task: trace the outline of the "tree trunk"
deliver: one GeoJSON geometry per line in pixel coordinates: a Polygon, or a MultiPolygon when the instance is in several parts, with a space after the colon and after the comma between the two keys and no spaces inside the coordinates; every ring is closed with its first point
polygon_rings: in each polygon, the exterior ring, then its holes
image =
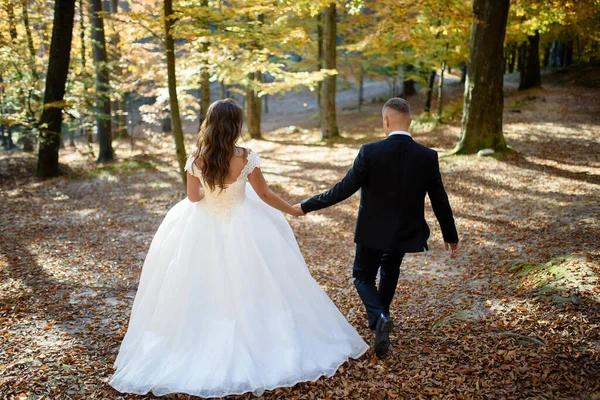
{"type": "Polygon", "coordinates": [[[99,151],[97,162],[109,162],[114,160],[114,154],[112,146],[111,115],[111,106],[109,94],[110,85],[109,80],[108,60],[106,48],[106,44],[104,26],[104,19],[102,16],[102,0],[91,0],[92,34],[96,75],[96,101],[95,110],[96,116],[97,134],[99,146],[99,151]]]}
{"type": "Polygon", "coordinates": [[[476,20],[472,25],[467,81],[465,87],[461,137],[454,153],[475,153],[480,150],[489,148],[499,152],[507,150],[502,128],[502,119],[504,95],[503,90],[503,46],[509,7],[509,0],[474,0],[473,10],[476,20]]]}
{"type": "Polygon", "coordinates": [[[261,82],[262,74],[259,72],[254,72],[249,74],[249,84],[246,93],[246,123],[248,132],[253,139],[262,139],[261,132],[261,99],[257,97],[256,83],[261,82]]]}
{"type": "Polygon", "coordinates": [[[461,79],[460,83],[464,84],[466,82],[467,72],[467,64],[462,64],[461,67],[461,79]]]}
{"type": "MultiPolygon", "coordinates": [[[[82,70],[82,77],[84,93],[88,93],[89,84],[87,74],[86,38],[85,33],[86,29],[83,0],[78,0],[79,21],[80,43],[81,48],[80,50],[80,54],[82,70]]],[[[93,141],[93,137],[89,129],[86,125],[86,121],[88,116],[86,113],[82,113],[81,118],[82,121],[81,128],[82,137],[85,133],[87,143],[89,148],[93,141]]],[[[86,98],[84,100],[86,112],[88,108],[91,108],[90,101],[86,98]]]]}
{"type": "Polygon", "coordinates": [[[40,135],[37,167],[36,174],[41,177],[54,177],[60,174],[58,161],[61,136],[62,114],[64,95],[69,66],[75,7],[75,0],[55,0],[54,7],[54,17],[44,97],[44,106],[39,126],[40,135]]]}
{"type": "Polygon", "coordinates": [[[269,95],[265,95],[263,96],[264,100],[264,113],[267,114],[269,113],[268,101],[269,95]]]}
{"type": "Polygon", "coordinates": [[[547,68],[549,65],[550,61],[551,45],[547,45],[544,49],[544,52],[542,64],[543,68],[547,68]]]}
{"type": "Polygon", "coordinates": [[[4,103],[3,105],[4,99],[3,78],[0,73],[0,136],[2,140],[2,146],[7,150],[11,149],[11,143],[9,143],[9,137],[6,133],[6,126],[2,121],[4,120],[5,116],[4,103]]]}
{"type": "Polygon", "coordinates": [[[179,166],[180,173],[184,187],[187,185],[187,174],[185,170],[186,156],[184,138],[177,95],[176,69],[174,47],[174,40],[172,35],[173,17],[172,0],[164,0],[165,43],[166,47],[167,65],[168,84],[170,103],[170,108],[174,134],[174,138],[176,149],[176,154],[179,166]]]}
{"type": "Polygon", "coordinates": [[[30,59],[30,63],[31,63],[30,67],[34,80],[37,80],[37,73],[35,65],[35,58],[36,54],[29,20],[29,16],[28,12],[27,3],[25,0],[21,0],[22,12],[22,16],[26,34],[29,53],[30,59]]]}
{"type": "Polygon", "coordinates": [[[446,61],[443,61],[441,67],[440,73],[440,77],[438,81],[438,87],[437,108],[437,115],[438,119],[442,119],[443,103],[443,96],[444,78],[446,66],[446,61]]]}
{"type": "Polygon", "coordinates": [[[515,70],[515,66],[517,47],[515,46],[511,46],[509,52],[508,71],[509,73],[513,73],[515,70]]]}
{"type": "Polygon", "coordinates": [[[364,75],[362,67],[360,69],[359,79],[358,92],[358,108],[359,112],[362,111],[362,107],[364,100],[364,75]]]}
{"type": "Polygon", "coordinates": [[[431,104],[432,100],[433,88],[435,80],[436,75],[436,71],[432,70],[428,78],[428,84],[426,94],[426,99],[424,108],[424,112],[429,113],[430,113],[431,104]]]}
{"type": "Polygon", "coordinates": [[[411,79],[406,76],[414,71],[414,67],[412,64],[408,64],[404,66],[404,75],[403,86],[402,97],[406,98],[407,97],[416,94],[415,80],[411,79]]]}
{"type": "Polygon", "coordinates": [[[7,129],[7,138],[8,148],[9,150],[15,148],[16,146],[14,143],[12,133],[12,128],[9,126],[7,129]]]}
{"type": "Polygon", "coordinates": [[[75,126],[73,125],[69,131],[69,143],[70,147],[75,147],[75,126]]]}
{"type": "MultiPolygon", "coordinates": [[[[114,106],[115,115],[113,119],[116,130],[116,137],[121,139],[128,138],[128,134],[126,117],[127,113],[127,107],[125,99],[125,95],[121,93],[114,102],[115,108],[114,106]]],[[[111,37],[111,42],[112,52],[114,56],[113,59],[115,66],[114,70],[116,75],[116,81],[120,81],[122,77],[122,72],[120,67],[118,64],[121,58],[120,39],[119,31],[115,29],[111,37]]],[[[110,14],[118,14],[119,0],[110,0],[110,14]]]]}
{"type": "Polygon", "coordinates": [[[202,68],[201,76],[201,96],[200,113],[201,123],[205,119],[207,111],[211,101],[210,96],[210,76],[207,69],[209,64],[205,64],[202,68]]]}
{"type": "MultiPolygon", "coordinates": [[[[329,75],[324,80],[322,85],[321,104],[321,135],[322,139],[332,138],[340,135],[339,134],[336,117],[336,85],[337,75],[329,75]]],[[[325,69],[336,70],[336,40],[337,36],[336,15],[336,4],[331,2],[325,11],[325,20],[323,50],[323,65],[325,69]]]]}
{"type": "Polygon", "coordinates": [[[523,68],[524,56],[524,48],[522,45],[518,47],[517,56],[518,54],[517,65],[517,71],[521,72],[523,68]]]}
{"type": "Polygon", "coordinates": [[[7,13],[8,17],[8,29],[11,40],[14,41],[17,39],[17,35],[16,22],[14,11],[14,6],[12,2],[8,0],[5,4],[5,9],[7,13]]]}
{"type": "Polygon", "coordinates": [[[83,8],[83,0],[78,1],[79,8],[80,30],[81,52],[82,71],[85,71],[86,67],[86,57],[85,34],[85,24],[83,8]]]}
{"type": "MultiPolygon", "coordinates": [[[[207,60],[202,62],[200,77],[201,79],[201,96],[200,113],[201,123],[205,119],[208,108],[210,105],[210,77],[208,69],[209,64],[207,60]]],[[[202,51],[205,55],[208,53],[209,47],[208,41],[202,44],[202,51]]],[[[200,5],[203,9],[208,10],[208,0],[201,0],[200,5]]],[[[208,30],[208,22],[204,20],[204,28],[208,30]]]]}
{"type": "MultiPolygon", "coordinates": [[[[317,41],[318,45],[317,54],[317,70],[320,71],[323,67],[323,30],[321,12],[317,16],[317,41]]],[[[317,104],[319,123],[322,119],[321,101],[322,97],[322,81],[319,81],[317,85],[317,104]]]]}
{"type": "MultiPolygon", "coordinates": [[[[30,24],[28,10],[26,1],[21,0],[22,18],[25,29],[29,54],[29,68],[32,76],[32,80],[27,97],[27,106],[28,114],[27,118],[28,122],[34,125],[36,121],[36,117],[33,110],[31,102],[33,96],[37,100],[39,100],[38,96],[34,94],[34,89],[37,85],[38,76],[35,64],[36,54],[30,24]]],[[[26,152],[33,152],[34,150],[35,141],[34,134],[31,129],[28,129],[23,132],[23,150],[26,152]]]]}
{"type": "Polygon", "coordinates": [[[570,41],[565,44],[565,48],[564,67],[572,65],[573,61],[573,41],[570,41]]]}
{"type": "Polygon", "coordinates": [[[556,68],[562,67],[563,59],[564,46],[563,42],[553,41],[551,57],[551,67],[556,68]]]}
{"type": "Polygon", "coordinates": [[[119,130],[118,137],[122,139],[129,137],[127,122],[127,106],[125,93],[119,101],[118,99],[117,106],[118,111],[117,116],[117,121],[118,121],[117,125],[119,130]]]}
{"type": "Polygon", "coordinates": [[[523,43],[521,53],[523,56],[522,67],[520,71],[520,81],[519,90],[522,90],[541,86],[540,58],[539,55],[539,42],[540,38],[538,30],[533,36],[529,36],[527,42],[523,43]]]}

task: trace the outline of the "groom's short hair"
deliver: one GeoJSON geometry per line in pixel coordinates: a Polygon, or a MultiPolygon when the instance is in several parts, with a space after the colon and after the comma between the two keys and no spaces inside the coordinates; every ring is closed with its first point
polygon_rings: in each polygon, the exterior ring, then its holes
{"type": "Polygon", "coordinates": [[[404,99],[396,97],[397,98],[390,98],[385,104],[383,108],[383,109],[388,108],[392,109],[402,114],[405,114],[410,116],[411,113],[410,104],[404,99]]]}

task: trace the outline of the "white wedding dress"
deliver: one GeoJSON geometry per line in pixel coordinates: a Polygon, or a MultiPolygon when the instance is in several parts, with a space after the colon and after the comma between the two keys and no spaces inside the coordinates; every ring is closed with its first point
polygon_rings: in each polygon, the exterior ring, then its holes
{"type": "MultiPolygon", "coordinates": [[[[349,357],[358,358],[368,349],[367,345],[310,275],[291,229],[282,213],[261,201],[247,181],[248,174],[261,163],[256,153],[249,152],[246,165],[237,181],[224,189],[206,190],[205,199],[195,203],[185,199],[174,206],[167,214],[155,235],[145,260],[127,331],[115,363],[116,370],[109,383],[120,392],[140,394],[152,393],[159,396],[171,393],[185,393],[205,397],[218,397],[249,392],[259,395],[265,390],[290,386],[303,381],[314,381],[323,376],[331,376],[349,357]]],[[[202,180],[198,169],[190,158],[186,166],[187,171],[202,180]]]]}

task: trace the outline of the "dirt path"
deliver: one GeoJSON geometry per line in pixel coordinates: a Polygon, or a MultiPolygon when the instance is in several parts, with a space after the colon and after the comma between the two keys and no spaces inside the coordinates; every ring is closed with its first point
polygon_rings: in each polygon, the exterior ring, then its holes
{"type": "MultiPolygon", "coordinates": [[[[598,90],[564,87],[552,76],[545,88],[520,94],[509,89],[505,115],[507,140],[519,154],[503,158],[454,157],[442,160],[442,171],[464,246],[461,256],[452,260],[442,250],[441,236],[430,207],[426,217],[432,229],[431,252],[406,256],[393,309],[396,326],[391,357],[379,362],[370,351],[358,361],[349,362],[332,378],[266,393],[265,399],[526,398],[597,398],[600,387],[600,291],[598,284],[600,257],[600,112],[598,90]]],[[[0,399],[24,393],[25,398],[121,398],[106,385],[127,321],[143,259],[153,234],[168,209],[183,196],[174,165],[170,138],[146,146],[131,157],[126,143],[118,145],[117,152],[125,162],[90,170],[91,162],[76,151],[60,155],[76,171],[72,177],[41,182],[25,177],[35,162],[31,156],[15,155],[0,157],[2,213],[0,235],[0,399]]],[[[376,139],[378,133],[380,104],[368,105],[362,113],[342,113],[339,120],[345,139],[327,146],[318,141],[318,133],[308,125],[292,135],[280,130],[261,141],[247,143],[263,158],[263,169],[278,192],[295,202],[329,187],[344,175],[362,143],[376,139]]],[[[353,254],[352,234],[358,201],[358,194],[344,203],[301,219],[290,220],[312,274],[368,342],[374,340],[350,277],[353,254]]],[[[442,151],[452,148],[459,136],[459,126],[452,124],[414,135],[417,141],[442,151]]]]}

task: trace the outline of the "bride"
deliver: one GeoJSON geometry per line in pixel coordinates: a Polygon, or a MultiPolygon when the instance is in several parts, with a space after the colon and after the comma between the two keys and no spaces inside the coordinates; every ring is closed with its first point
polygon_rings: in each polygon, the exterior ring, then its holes
{"type": "Polygon", "coordinates": [[[332,375],[349,357],[358,358],[369,348],[310,275],[291,229],[281,212],[298,216],[300,212],[269,189],[261,172],[259,156],[250,150],[235,146],[242,133],[243,111],[232,99],[224,99],[212,104],[202,125],[195,150],[186,165],[188,198],[181,201],[169,211],[154,237],[145,260],[127,331],[115,363],[116,370],[110,381],[111,386],[123,393],[164,395],[177,392],[206,397],[218,397],[249,392],[259,395],[268,390],[332,375]]]}

